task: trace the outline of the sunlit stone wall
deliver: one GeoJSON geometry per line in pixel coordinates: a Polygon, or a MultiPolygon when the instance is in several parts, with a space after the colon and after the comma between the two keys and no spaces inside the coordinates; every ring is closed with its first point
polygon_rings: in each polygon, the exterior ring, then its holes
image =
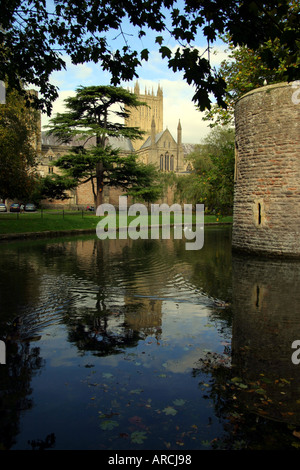
{"type": "Polygon", "coordinates": [[[243,96],[236,104],[235,116],[236,126],[236,149],[233,245],[233,249],[279,256],[277,255],[300,257],[300,98],[300,82],[293,82],[289,84],[284,83],[267,86],[254,90],[243,96]]]}

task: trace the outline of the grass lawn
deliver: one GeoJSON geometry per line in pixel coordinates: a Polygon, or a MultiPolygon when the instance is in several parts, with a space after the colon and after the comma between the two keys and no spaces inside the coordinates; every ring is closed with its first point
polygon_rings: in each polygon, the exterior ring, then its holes
{"type": "MultiPolygon", "coordinates": [[[[95,214],[84,211],[50,211],[44,210],[43,212],[39,211],[32,213],[23,213],[19,214],[15,213],[0,213],[0,234],[37,232],[50,231],[63,231],[83,229],[95,230],[100,218],[95,216],[95,214]]],[[[216,223],[232,223],[232,216],[220,217],[210,215],[205,217],[205,224],[216,223]]],[[[171,223],[173,223],[173,214],[171,214],[171,223]]],[[[128,218],[128,224],[129,222],[135,217],[128,218]]],[[[149,217],[149,226],[150,224],[150,215],[149,217]]],[[[195,222],[195,216],[193,220],[195,222]]]]}

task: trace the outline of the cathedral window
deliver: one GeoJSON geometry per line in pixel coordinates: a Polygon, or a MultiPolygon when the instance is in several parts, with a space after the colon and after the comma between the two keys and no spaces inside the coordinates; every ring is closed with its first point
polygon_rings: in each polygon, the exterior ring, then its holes
{"type": "Polygon", "coordinates": [[[168,151],[165,155],[165,171],[169,171],[169,156],[168,151]]]}
{"type": "Polygon", "coordinates": [[[174,171],[174,156],[172,155],[170,159],[170,171],[174,171]]]}
{"type": "Polygon", "coordinates": [[[160,157],[160,170],[163,171],[164,167],[163,162],[164,164],[164,159],[162,154],[160,157]]]}

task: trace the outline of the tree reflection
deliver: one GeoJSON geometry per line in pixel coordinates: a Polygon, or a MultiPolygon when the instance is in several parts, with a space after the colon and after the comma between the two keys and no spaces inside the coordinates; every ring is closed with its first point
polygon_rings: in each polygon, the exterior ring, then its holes
{"type": "Polygon", "coordinates": [[[6,365],[0,366],[0,419],[1,423],[0,432],[0,448],[8,450],[16,443],[15,438],[19,431],[20,414],[34,406],[30,397],[32,391],[31,386],[32,377],[39,372],[44,363],[40,356],[40,349],[37,347],[33,347],[31,343],[26,341],[22,341],[9,336],[6,340],[6,365]]]}

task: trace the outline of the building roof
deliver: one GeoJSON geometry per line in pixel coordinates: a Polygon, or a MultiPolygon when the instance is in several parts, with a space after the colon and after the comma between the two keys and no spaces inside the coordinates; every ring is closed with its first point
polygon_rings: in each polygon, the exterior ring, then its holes
{"type": "MultiPolygon", "coordinates": [[[[80,139],[80,135],[73,138],[70,142],[62,144],[56,137],[51,135],[47,135],[47,132],[42,132],[41,134],[42,146],[48,146],[52,147],[57,146],[61,146],[74,147],[79,146],[84,144],[84,140],[80,139]]],[[[120,149],[121,151],[130,152],[134,151],[134,149],[131,140],[122,136],[115,137],[109,136],[108,141],[113,149],[120,149]]],[[[88,142],[88,146],[95,145],[96,143],[96,138],[92,137],[88,142]]]]}
{"type": "MultiPolygon", "coordinates": [[[[151,146],[151,137],[150,135],[141,147],[141,149],[146,148],[151,146]]],[[[155,135],[155,142],[156,144],[161,137],[165,131],[161,131],[161,132],[155,135]]]]}

